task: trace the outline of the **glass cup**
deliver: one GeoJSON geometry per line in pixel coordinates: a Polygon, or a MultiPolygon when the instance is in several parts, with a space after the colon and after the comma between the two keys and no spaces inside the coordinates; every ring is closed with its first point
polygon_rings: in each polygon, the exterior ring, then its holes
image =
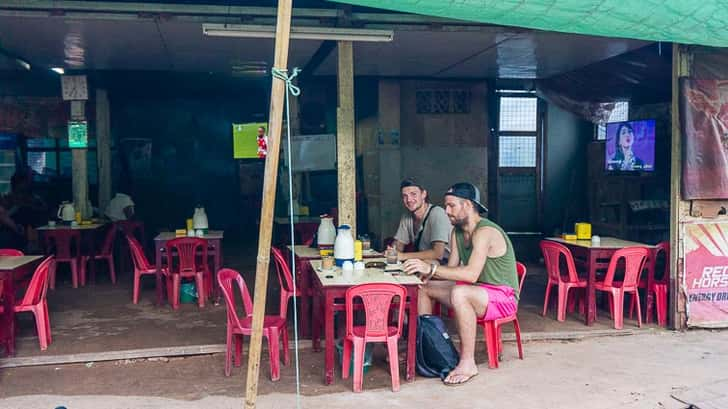
{"type": "Polygon", "coordinates": [[[330,256],[331,255],[327,255],[322,257],[322,269],[327,270],[329,270],[333,268],[334,262],[334,257],[330,256]]]}
{"type": "Polygon", "coordinates": [[[392,247],[393,248],[389,248],[385,251],[386,263],[389,264],[397,264],[398,260],[398,253],[396,248],[392,247]]]}

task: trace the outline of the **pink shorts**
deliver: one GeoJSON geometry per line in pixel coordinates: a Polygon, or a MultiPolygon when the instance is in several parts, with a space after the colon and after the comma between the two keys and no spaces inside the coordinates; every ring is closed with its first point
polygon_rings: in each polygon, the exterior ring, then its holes
{"type": "Polygon", "coordinates": [[[489,302],[483,319],[487,321],[503,318],[514,314],[517,310],[517,301],[515,295],[514,289],[506,285],[494,285],[482,283],[472,283],[458,281],[456,285],[475,285],[484,289],[488,295],[489,302]]]}

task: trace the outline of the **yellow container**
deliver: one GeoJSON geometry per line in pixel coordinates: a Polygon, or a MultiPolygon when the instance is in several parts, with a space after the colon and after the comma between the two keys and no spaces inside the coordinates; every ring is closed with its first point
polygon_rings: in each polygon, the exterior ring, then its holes
{"type": "Polygon", "coordinates": [[[333,256],[334,251],[333,248],[323,248],[319,250],[319,252],[321,257],[328,256],[333,256]]]}
{"type": "Polygon", "coordinates": [[[186,218],[186,230],[192,230],[193,228],[193,220],[192,218],[188,218],[187,220],[186,218]]]}
{"type": "Polygon", "coordinates": [[[577,240],[577,235],[575,234],[563,234],[562,237],[565,240],[573,241],[577,240]]]}
{"type": "Polygon", "coordinates": [[[355,261],[361,261],[363,257],[363,250],[362,241],[357,239],[354,243],[354,257],[355,261]]]}
{"type": "Polygon", "coordinates": [[[75,214],[75,221],[79,224],[81,224],[82,219],[80,211],[76,211],[75,214]]]}
{"type": "Polygon", "coordinates": [[[592,227],[590,223],[575,223],[575,229],[576,235],[578,240],[587,240],[591,239],[592,233],[592,227]]]}
{"type": "Polygon", "coordinates": [[[179,237],[182,236],[186,236],[187,234],[187,230],[183,229],[176,229],[175,232],[175,236],[179,237]]]}

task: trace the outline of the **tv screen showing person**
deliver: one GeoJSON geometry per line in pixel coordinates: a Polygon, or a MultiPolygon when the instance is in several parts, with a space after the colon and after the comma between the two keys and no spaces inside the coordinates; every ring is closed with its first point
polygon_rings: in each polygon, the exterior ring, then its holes
{"type": "Polygon", "coordinates": [[[606,171],[635,171],[650,172],[654,170],[655,120],[645,120],[643,121],[635,121],[608,123],[606,129],[606,171]]]}

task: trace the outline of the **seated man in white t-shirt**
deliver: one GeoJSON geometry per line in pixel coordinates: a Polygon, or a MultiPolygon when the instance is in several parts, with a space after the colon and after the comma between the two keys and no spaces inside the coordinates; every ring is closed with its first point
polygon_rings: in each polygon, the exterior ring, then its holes
{"type": "Polygon", "coordinates": [[[407,178],[401,182],[401,193],[404,207],[408,211],[401,217],[399,227],[395,235],[393,245],[399,252],[398,256],[399,260],[406,260],[410,258],[443,261],[448,257],[449,251],[448,241],[449,242],[452,226],[444,210],[440,207],[429,203],[427,190],[422,187],[414,178],[407,178]],[[411,244],[414,248],[414,252],[404,252],[405,246],[411,244]]]}
{"type": "Polygon", "coordinates": [[[129,194],[123,193],[124,189],[115,195],[109,203],[105,211],[105,215],[113,222],[118,221],[130,220],[134,214],[134,203],[129,194]]]}

